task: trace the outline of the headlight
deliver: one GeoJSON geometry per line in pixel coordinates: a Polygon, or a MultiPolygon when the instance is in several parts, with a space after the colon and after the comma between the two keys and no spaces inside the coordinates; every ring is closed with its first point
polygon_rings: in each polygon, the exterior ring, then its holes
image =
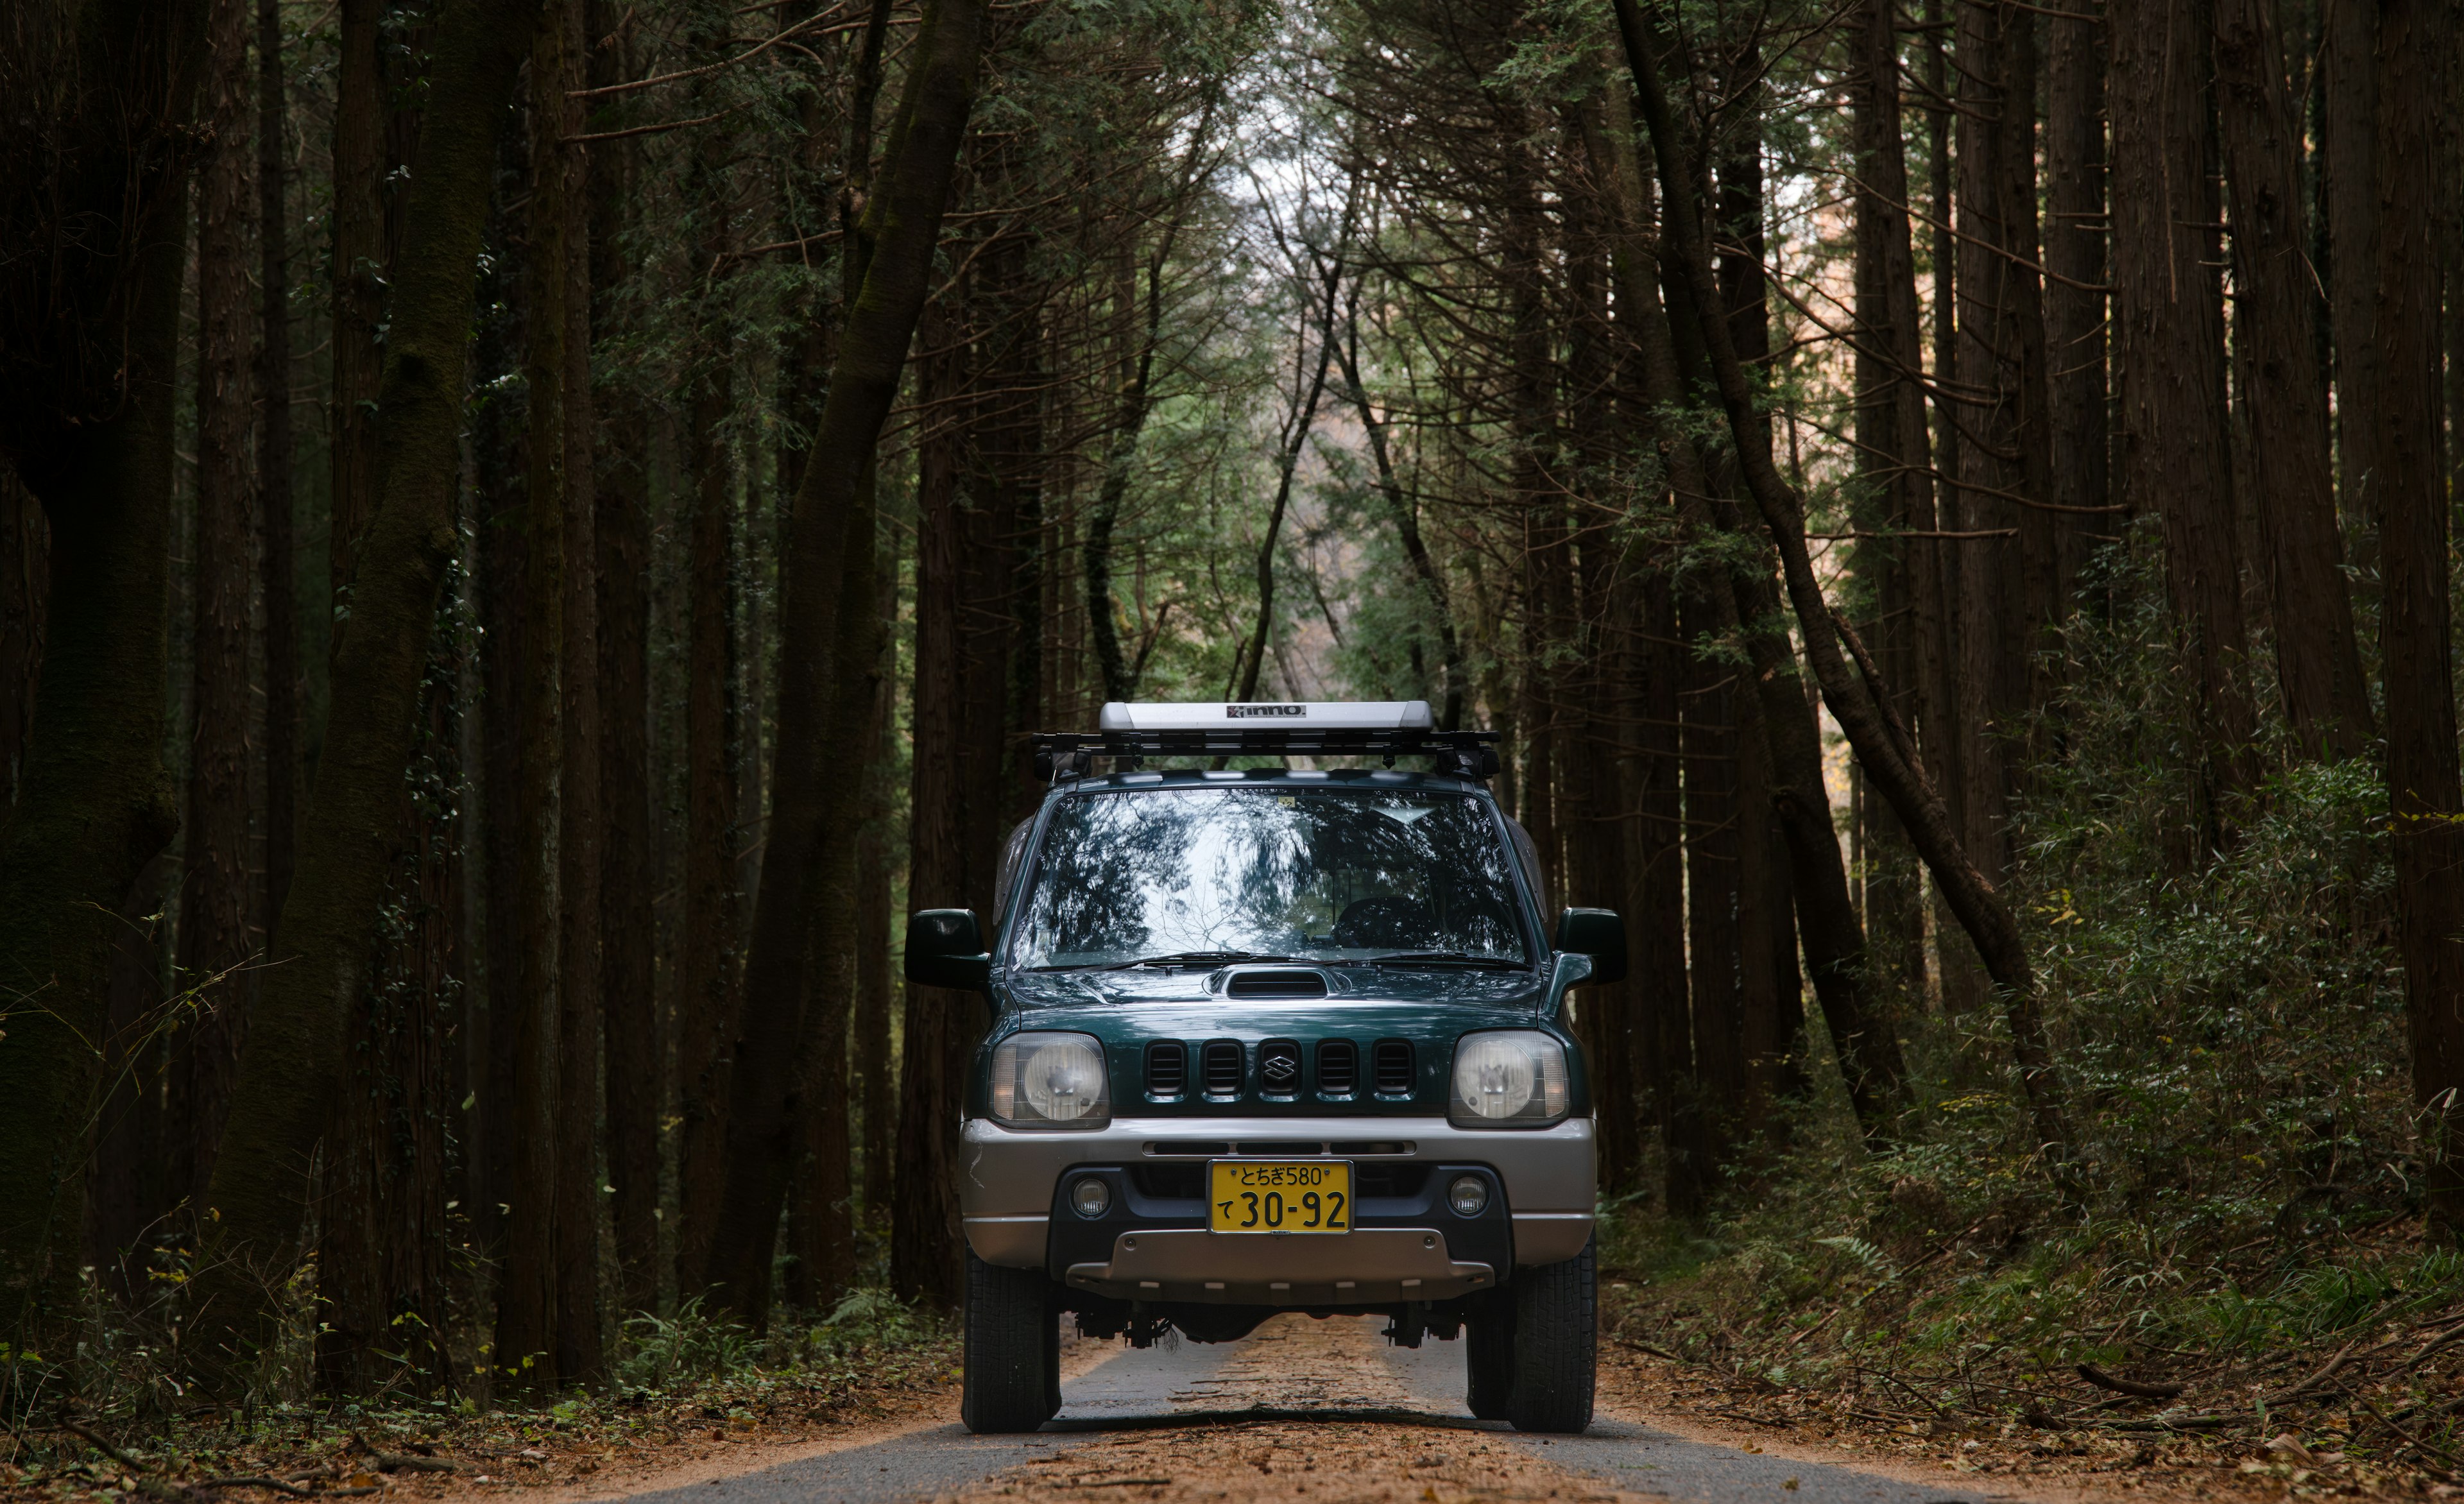
{"type": "Polygon", "coordinates": [[[1534,1030],[1501,1030],[1463,1035],[1456,1049],[1448,1108],[1450,1120],[1460,1126],[1541,1126],[1564,1117],[1569,1101],[1568,1072],[1563,1047],[1552,1036],[1534,1030]]]}
{"type": "Polygon", "coordinates": [[[1102,1127],[1110,1121],[1108,1080],[1103,1051],[1094,1036],[1072,1032],[1021,1032],[996,1046],[991,1075],[991,1109],[994,1118],[1013,1126],[1102,1127]]]}

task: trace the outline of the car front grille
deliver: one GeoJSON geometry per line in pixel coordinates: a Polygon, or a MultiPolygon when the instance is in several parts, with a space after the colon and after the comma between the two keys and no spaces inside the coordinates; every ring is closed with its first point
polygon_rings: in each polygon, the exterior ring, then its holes
{"type": "Polygon", "coordinates": [[[1232,1095],[1239,1094],[1244,1075],[1243,1047],[1235,1040],[1214,1040],[1204,1046],[1202,1061],[1204,1090],[1211,1095],[1232,1095]]]}
{"type": "Polygon", "coordinates": [[[1368,1047],[1369,1061],[1362,1061],[1363,1047],[1351,1039],[1336,1038],[1309,1041],[1276,1038],[1256,1045],[1256,1080],[1251,1081],[1249,1047],[1238,1039],[1217,1039],[1195,1045],[1177,1040],[1153,1040],[1143,1048],[1143,1095],[1150,1100],[1169,1102],[1199,1094],[1214,1099],[1236,1098],[1252,1090],[1264,1101],[1343,1100],[1369,1091],[1387,1098],[1414,1094],[1417,1083],[1417,1051],[1411,1040],[1387,1038],[1368,1047]]]}
{"type": "Polygon", "coordinates": [[[1261,1095],[1270,1098],[1291,1099],[1297,1095],[1302,1086],[1303,1055],[1301,1048],[1296,1042],[1286,1039],[1265,1041],[1259,1048],[1259,1065],[1261,1095]]]}
{"type": "Polygon", "coordinates": [[[1358,1073],[1357,1048],[1352,1041],[1335,1039],[1319,1042],[1317,1052],[1319,1093],[1331,1095],[1349,1095],[1356,1091],[1358,1073]]]}
{"type": "Polygon", "coordinates": [[[1187,1089],[1187,1048],[1178,1041],[1157,1041],[1149,1045],[1146,1053],[1146,1084],[1148,1093],[1155,1096],[1177,1096],[1187,1089]]]}
{"type": "Polygon", "coordinates": [[[1408,1094],[1413,1089],[1415,1078],[1413,1047],[1407,1039],[1387,1039],[1376,1042],[1374,1051],[1375,1091],[1383,1095],[1408,1094]]]}

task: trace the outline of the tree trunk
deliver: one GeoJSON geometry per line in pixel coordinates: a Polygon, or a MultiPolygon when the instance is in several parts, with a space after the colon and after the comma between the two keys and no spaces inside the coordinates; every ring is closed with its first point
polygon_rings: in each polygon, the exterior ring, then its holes
{"type": "Polygon", "coordinates": [[[251,621],[254,586],[251,462],[253,406],[247,257],[250,0],[213,0],[205,12],[209,61],[201,107],[203,125],[217,143],[201,163],[198,186],[197,511],[193,540],[192,709],[179,930],[181,986],[194,991],[196,1006],[181,1037],[177,1070],[185,1105],[178,1140],[170,1144],[174,1193],[195,1205],[209,1182],[246,1028],[250,979],[242,969],[254,948],[250,923],[251,733],[254,711],[251,669],[251,621]]]}
{"type": "MultiPolygon", "coordinates": [[[[2040,1148],[2059,1165],[2067,1157],[2071,1138],[2023,940],[2010,907],[1961,847],[1946,807],[1917,763],[1903,734],[1892,728],[1881,704],[1851,676],[1836,635],[1838,622],[1822,596],[1805,542],[1802,500],[1776,469],[1768,449],[1756,443],[1755,398],[1724,321],[1701,317],[1700,323],[1745,479],[1780,554],[1786,586],[1822,694],[1864,769],[1889,798],[2001,990],[2022,1088],[2040,1148]]],[[[1684,170],[1682,144],[1650,52],[1644,19],[1635,0],[1615,0],[1619,31],[1658,161],[1666,231],[1662,243],[1695,295],[1695,309],[1718,306],[1718,290],[1684,170]]]]}
{"type": "Polygon", "coordinates": [[[209,1208],[220,1214],[210,1257],[201,1262],[199,1319],[190,1350],[224,1363],[256,1349],[297,1247],[307,1168],[326,1122],[351,1004],[366,976],[366,942],[402,835],[399,812],[403,775],[418,735],[417,713],[439,587],[454,549],[453,502],[473,285],[503,113],[535,17],[529,7],[448,0],[440,10],[404,243],[393,266],[374,508],[355,569],[350,630],[341,635],[333,666],[330,722],[300,842],[301,859],[265,978],[213,1179],[209,1208]]]}
{"type": "Polygon", "coordinates": [[[279,0],[255,0],[258,58],[258,150],[260,321],[255,390],[261,405],[256,448],[265,620],[265,880],[253,924],[262,935],[285,901],[295,860],[299,732],[298,686],[299,675],[292,477],[294,447],[291,409],[290,280],[286,185],[286,112],[283,40],[279,0]]]}
{"type": "Polygon", "coordinates": [[[2324,97],[2323,147],[2319,168],[2328,230],[2326,277],[2331,306],[2340,497],[2353,567],[2365,582],[2379,573],[2379,505],[2367,464],[2376,448],[2370,427],[2380,407],[2380,335],[2377,327],[2380,217],[2377,179],[2380,6],[2357,4],[2322,5],[2324,97]]]}
{"type": "MultiPolygon", "coordinates": [[[[481,654],[478,829],[485,911],[478,940],[484,955],[483,984],[469,1043],[473,1104],[464,1149],[473,1183],[468,1205],[476,1250],[499,1275],[507,1245],[509,1208],[516,1184],[515,1041],[528,970],[536,963],[523,924],[523,855],[532,818],[524,802],[522,732],[531,712],[527,701],[544,689],[530,683],[526,511],[519,457],[521,412],[511,404],[484,404],[472,416],[470,444],[479,483],[474,494],[478,614],[485,648],[481,654]]],[[[521,367],[518,270],[504,257],[484,279],[478,304],[504,310],[482,323],[474,350],[473,386],[513,381],[521,367]]],[[[500,205],[489,228],[492,244],[510,242],[509,216],[500,205]]]]}
{"type": "Polygon", "coordinates": [[[49,530],[39,500],[21,482],[13,466],[0,458],[0,830],[16,807],[23,785],[43,654],[50,544],[49,530]]]}
{"type": "Polygon", "coordinates": [[[1962,434],[1946,529],[1984,536],[1935,544],[1956,552],[1956,685],[1961,703],[1971,711],[1963,728],[1959,810],[1969,855],[1999,883],[2011,870],[2010,800],[2024,749],[2013,741],[2029,708],[2028,652],[2032,631],[2047,618],[2031,597],[2035,551],[2028,520],[2009,498],[2038,495],[2025,448],[2043,441],[2041,427],[2027,432],[2031,377],[2041,378],[2041,361],[2030,370],[2025,328],[2036,307],[2036,283],[2020,259],[2035,260],[2033,182],[2023,197],[2008,160],[2034,144],[2034,17],[2007,0],[1969,0],[1958,7],[1957,273],[1955,392],[1962,434]]]}
{"type": "Polygon", "coordinates": [[[560,0],[549,0],[539,11],[531,49],[527,241],[524,269],[526,431],[526,670],[535,693],[525,697],[519,768],[523,827],[518,896],[526,962],[509,1032],[514,1057],[514,1175],[505,1194],[510,1210],[507,1254],[497,1300],[494,1353],[498,1385],[516,1391],[552,1385],[560,1377],[563,1329],[560,1286],[565,1264],[557,1224],[566,1206],[562,1075],[566,1068],[562,991],[570,972],[561,948],[567,936],[561,884],[571,872],[561,849],[562,797],[570,790],[565,721],[571,571],[581,573],[567,548],[567,484],[571,452],[566,431],[568,198],[561,134],[567,56],[560,0]]]}
{"type": "MultiPolygon", "coordinates": [[[[893,1191],[892,1168],[896,1133],[897,1063],[893,1056],[891,1025],[893,1010],[901,1006],[904,984],[893,975],[893,858],[891,851],[892,740],[897,734],[898,685],[886,665],[872,705],[874,759],[870,771],[872,817],[866,822],[858,845],[859,903],[852,1056],[863,1135],[862,1186],[863,1221],[869,1228],[886,1228],[893,1191]]],[[[898,618],[900,547],[897,534],[891,534],[877,582],[877,616],[887,633],[898,618]]]]}
{"type": "MultiPolygon", "coordinates": [[[[601,1103],[601,873],[604,860],[598,632],[599,583],[591,361],[589,204],[586,147],[558,140],[581,134],[584,109],[568,93],[588,81],[583,0],[550,0],[543,24],[561,33],[554,108],[534,108],[534,119],[549,122],[548,159],[557,177],[560,260],[546,271],[561,278],[561,632],[558,680],[561,696],[559,814],[559,1064],[556,1232],[557,1378],[566,1383],[597,1382],[603,1370],[599,1256],[604,1207],[598,1134],[601,1103]]],[[[546,237],[535,237],[535,249],[544,255],[546,237]]],[[[535,55],[534,88],[541,76],[535,55]]],[[[534,214],[546,210],[535,196],[534,214]]]]}
{"type": "Polygon", "coordinates": [[[737,780],[736,637],[731,583],[735,570],[729,475],[720,430],[733,397],[726,365],[714,363],[694,396],[691,421],[693,495],[690,530],[686,783],[687,801],[679,1074],[682,1113],[676,1259],[680,1291],[690,1295],[707,1288],[709,1250],[725,1177],[726,1115],[741,993],[738,962],[743,908],[734,854],[742,838],[737,780]]]}
{"type": "Polygon", "coordinates": [[[2126,498],[2161,511],[2169,593],[2200,732],[2193,807],[2195,833],[2211,845],[2222,838],[2222,802],[2251,785],[2255,721],[2247,692],[2247,642],[2241,604],[2234,510],[2227,470],[2223,330],[2207,193],[2209,41],[2205,9],[2195,0],[2116,0],[2111,12],[2116,41],[2112,75],[2114,357],[2119,394],[2121,479],[2126,498]]]}
{"type": "MultiPolygon", "coordinates": [[[[622,1312],[654,1311],[659,1296],[659,1117],[665,1098],[664,1065],[655,998],[656,975],[649,636],[650,602],[649,431],[652,416],[631,385],[610,384],[604,463],[595,468],[600,766],[604,859],[601,864],[601,990],[605,1032],[606,1147],[622,1312]]],[[[636,156],[627,141],[590,147],[590,280],[601,310],[628,269],[620,238],[636,184],[636,156]]],[[[590,51],[589,83],[599,89],[621,81],[631,69],[622,48],[603,43],[590,51]]],[[[589,35],[605,38],[617,29],[610,0],[590,0],[589,35]]]]}
{"type": "MultiPolygon", "coordinates": [[[[967,554],[955,519],[957,474],[955,438],[945,431],[919,434],[916,476],[917,520],[912,704],[909,908],[973,905],[980,915],[990,910],[991,874],[970,869],[963,804],[972,782],[961,770],[983,752],[967,741],[961,687],[961,561],[967,554]]],[[[953,1182],[957,1166],[956,1131],[969,1046],[977,1031],[980,1004],[969,994],[910,984],[901,1029],[899,1110],[894,1160],[895,1183],[908,1191],[892,1204],[891,1279],[895,1294],[950,1310],[960,1304],[961,1244],[953,1182]]],[[[920,360],[918,392],[928,404],[954,398],[960,387],[953,340],[938,337],[952,321],[937,315],[926,322],[927,355],[920,360]]]]}
{"type": "MultiPolygon", "coordinates": [[[[63,258],[20,258],[0,274],[0,305],[16,311],[0,339],[11,352],[0,394],[0,447],[47,516],[50,539],[42,666],[12,812],[0,841],[0,997],[42,997],[41,1009],[10,1008],[0,1042],[0,1295],[26,1300],[75,1280],[97,1039],[108,1025],[107,981],[121,900],[175,829],[175,805],[163,763],[166,552],[173,461],[172,380],[186,245],[187,116],[202,49],[177,11],[156,7],[124,27],[99,22],[64,88],[77,109],[54,122],[68,156],[55,166],[62,194],[40,204],[41,224],[11,218],[11,243],[59,243],[63,258]],[[110,235],[68,234],[64,222],[112,227],[110,235]],[[72,287],[96,300],[63,307],[57,299],[72,287]]],[[[30,57],[25,77],[66,60],[30,57]]]]}
{"type": "Polygon", "coordinates": [[[731,1091],[726,1183],[711,1257],[712,1280],[730,1308],[758,1325],[766,1315],[771,1250],[794,1159],[798,1044],[806,1035],[806,950],[821,865],[831,848],[845,844],[863,793],[862,765],[869,747],[836,719],[846,677],[869,660],[869,643],[836,642],[846,575],[866,578],[865,614],[871,613],[869,570],[846,553],[851,539],[870,537],[870,474],[877,438],[895,394],[932,272],[933,254],[974,94],[984,24],[981,0],[930,0],[917,33],[913,66],[886,157],[887,174],[868,211],[874,243],[861,293],[849,311],[813,449],[795,499],[782,553],[778,755],[765,860],[746,973],[743,1040],[731,1091]]]}
{"type": "Polygon", "coordinates": [[[332,408],[330,443],[329,578],[339,617],[346,608],[357,550],[374,503],[379,388],[385,353],[381,339],[388,265],[385,206],[386,89],[380,55],[385,0],[338,0],[338,52],[333,145],[332,408]]]}
{"type": "MultiPolygon", "coordinates": [[[[1935,530],[1923,378],[1925,361],[1906,206],[1909,200],[1901,101],[1897,0],[1866,0],[1859,28],[1854,69],[1857,440],[1865,487],[1858,512],[1859,538],[1852,557],[1857,575],[1869,584],[1874,613],[1860,627],[1899,693],[1897,708],[1904,719],[1918,723],[1925,624],[1920,581],[1935,574],[1940,542],[1891,536],[1935,530]]],[[[1925,980],[1921,877],[1913,852],[1885,803],[1862,797],[1861,785],[1854,813],[1871,983],[1921,997],[1925,980]]]]}
{"type": "Polygon", "coordinates": [[[2399,921],[2414,1089],[2427,1167],[2428,1223],[2434,1236],[2452,1244],[2464,1227],[2464,1124],[2453,1108],[2464,1082],[2464,783],[2459,782],[2449,571],[2450,526],[2440,461],[2438,172],[2446,155],[2445,121],[2455,82],[2452,58],[2459,17],[2453,0],[2396,0],[2380,8],[2376,144],[2378,227],[2374,320],[2382,394],[2368,423],[2362,473],[2371,476],[2382,531],[2387,756],[2399,921]]]}
{"type": "Polygon", "coordinates": [[[2108,40],[2102,17],[2103,0],[2079,0],[2063,8],[2072,14],[2048,18],[2050,62],[2044,140],[2048,215],[2043,235],[2045,309],[2052,467],[2051,502],[2073,510],[2057,518],[2061,544],[2056,551],[2053,588],[2067,614],[2099,510],[2108,505],[2105,255],[2105,61],[2108,40]]]}
{"type": "Polygon", "coordinates": [[[2267,0],[2213,0],[2219,135],[2231,210],[2238,352],[2246,374],[2241,396],[2254,451],[2256,509],[2267,554],[2277,675],[2286,719],[2306,755],[2340,760],[2359,755],[2376,732],[2356,645],[2336,520],[2325,378],[2318,358],[2316,333],[2322,311],[2304,252],[2297,123],[2286,95],[2283,55],[2274,8],[2267,0]]]}

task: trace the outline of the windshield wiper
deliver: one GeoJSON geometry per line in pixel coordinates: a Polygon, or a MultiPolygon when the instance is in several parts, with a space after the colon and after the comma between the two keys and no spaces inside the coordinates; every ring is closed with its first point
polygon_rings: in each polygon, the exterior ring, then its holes
{"type": "Polygon", "coordinates": [[[1437,965],[1521,971],[1527,969],[1526,963],[1492,956],[1479,955],[1459,951],[1426,951],[1391,954],[1369,958],[1362,963],[1375,965],[1437,965]]]}
{"type": "Polygon", "coordinates": [[[1239,962],[1296,962],[1302,959],[1288,956],[1255,953],[1243,950],[1203,950],[1165,954],[1110,964],[1099,969],[1121,970],[1151,966],[1217,965],[1239,962]]]}

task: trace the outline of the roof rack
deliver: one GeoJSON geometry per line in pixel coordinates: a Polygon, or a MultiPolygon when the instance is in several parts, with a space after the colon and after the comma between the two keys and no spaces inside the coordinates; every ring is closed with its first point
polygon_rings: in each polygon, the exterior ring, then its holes
{"type": "Polygon", "coordinates": [[[1038,775],[1048,780],[1086,774],[1094,755],[1132,760],[1166,756],[1295,755],[1381,756],[1389,765],[1401,755],[1438,758],[1441,770],[1471,778],[1492,777],[1499,767],[1494,731],[1439,731],[1426,701],[1401,702],[1288,702],[1109,703],[1103,707],[1097,732],[1041,733],[1033,737],[1038,775]]]}

